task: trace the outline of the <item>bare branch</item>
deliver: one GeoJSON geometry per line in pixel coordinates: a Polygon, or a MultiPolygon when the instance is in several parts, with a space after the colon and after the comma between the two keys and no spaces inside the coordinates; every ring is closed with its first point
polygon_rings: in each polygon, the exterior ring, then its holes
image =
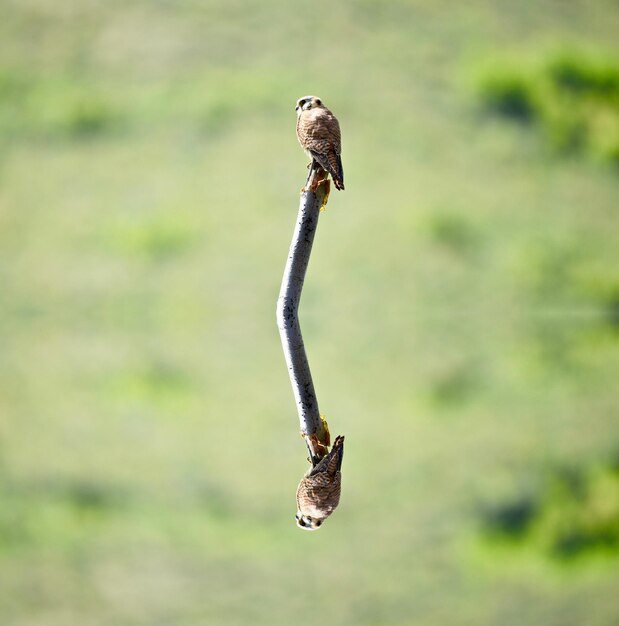
{"type": "Polygon", "coordinates": [[[305,276],[308,265],[321,208],[325,205],[329,192],[329,183],[323,170],[313,164],[306,187],[302,192],[296,226],[290,248],[277,304],[276,316],[282,344],[297,407],[301,432],[305,439],[310,455],[311,462],[314,466],[327,454],[330,441],[327,423],[321,418],[298,318],[298,310],[305,276]]]}

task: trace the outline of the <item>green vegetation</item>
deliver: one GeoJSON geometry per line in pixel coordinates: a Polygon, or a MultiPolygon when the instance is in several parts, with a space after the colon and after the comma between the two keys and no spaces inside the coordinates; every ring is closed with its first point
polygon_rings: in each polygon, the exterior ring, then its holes
{"type": "Polygon", "coordinates": [[[310,10],[276,1],[98,2],[0,1],[0,622],[1,626],[314,625],[318,619],[357,626],[400,625],[610,626],[619,622],[617,524],[619,309],[618,186],[614,164],[619,14],[614,0],[583,3],[483,1],[457,4],[419,0],[315,2],[310,10]],[[294,136],[294,100],[310,92],[320,95],[342,120],[346,192],[332,194],[318,231],[300,313],[320,404],[333,432],[348,437],[341,507],[317,534],[303,533],[293,524],[295,487],[307,464],[275,323],[275,304],[307,164],[294,136]],[[475,101],[465,89],[472,69],[481,67],[475,101]]]}
{"type": "Polygon", "coordinates": [[[619,164],[619,57],[596,56],[568,49],[528,63],[505,62],[482,67],[476,80],[478,97],[486,109],[521,122],[535,123],[551,147],[556,151],[563,154],[584,153],[603,161],[619,164]]]}
{"type": "Polygon", "coordinates": [[[523,494],[516,499],[486,509],[483,514],[485,532],[492,541],[500,540],[512,542],[515,548],[529,543],[536,552],[554,559],[567,560],[586,557],[592,554],[614,557],[619,553],[619,475],[616,465],[612,464],[605,467],[585,468],[563,468],[552,472],[546,477],[543,488],[536,494],[523,494]]]}

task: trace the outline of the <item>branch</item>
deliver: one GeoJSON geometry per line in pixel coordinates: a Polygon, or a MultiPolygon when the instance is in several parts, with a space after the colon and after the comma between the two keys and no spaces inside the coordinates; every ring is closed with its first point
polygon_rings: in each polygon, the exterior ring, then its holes
{"type": "Polygon", "coordinates": [[[298,310],[305,276],[321,209],[326,203],[329,193],[329,183],[322,168],[313,163],[306,186],[302,191],[297,221],[291,244],[277,303],[276,315],[278,327],[299,417],[301,433],[305,439],[309,452],[312,465],[316,465],[327,453],[330,440],[328,427],[325,420],[321,417],[298,319],[298,310]]]}

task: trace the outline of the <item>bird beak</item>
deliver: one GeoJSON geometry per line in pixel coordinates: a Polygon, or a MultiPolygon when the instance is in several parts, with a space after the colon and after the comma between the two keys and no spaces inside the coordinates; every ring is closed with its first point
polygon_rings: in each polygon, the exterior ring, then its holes
{"type": "Polygon", "coordinates": [[[305,530],[313,530],[313,529],[310,524],[308,524],[305,518],[301,513],[297,513],[296,518],[296,523],[299,528],[301,528],[305,530]]]}

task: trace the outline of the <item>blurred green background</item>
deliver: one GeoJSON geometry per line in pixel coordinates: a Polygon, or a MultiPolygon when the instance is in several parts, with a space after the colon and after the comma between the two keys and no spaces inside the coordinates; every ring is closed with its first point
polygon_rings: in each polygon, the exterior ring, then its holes
{"type": "Polygon", "coordinates": [[[0,623],[4,626],[352,624],[611,626],[619,622],[619,7],[614,0],[556,2],[380,0],[294,2],[53,0],[0,0],[0,623]],[[341,507],[318,533],[303,533],[294,525],[294,492],[307,461],[273,314],[307,164],[295,137],[295,99],[318,94],[341,119],[346,192],[333,192],[319,227],[301,308],[301,319],[320,403],[334,434],[347,435],[341,507]]]}

